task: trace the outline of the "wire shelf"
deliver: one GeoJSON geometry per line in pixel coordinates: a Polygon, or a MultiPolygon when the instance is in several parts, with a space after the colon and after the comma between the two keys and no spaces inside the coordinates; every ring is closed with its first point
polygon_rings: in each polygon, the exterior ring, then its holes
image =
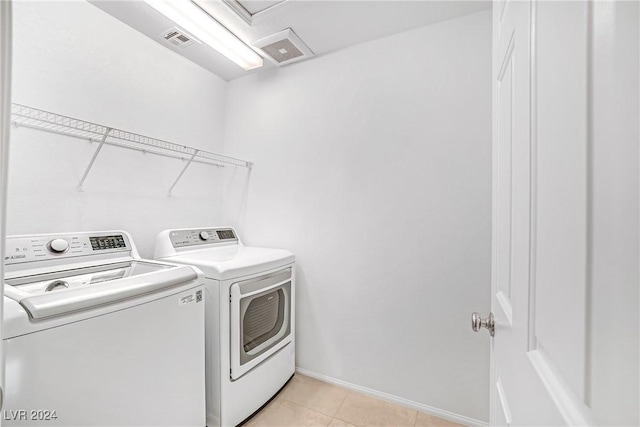
{"type": "Polygon", "coordinates": [[[35,129],[93,141],[100,143],[80,183],[81,187],[97,156],[103,144],[115,146],[189,161],[186,165],[171,188],[175,186],[187,167],[193,162],[222,167],[229,165],[251,168],[253,164],[247,161],[154,138],[62,115],[15,103],[12,106],[12,123],[17,126],[35,129]]]}
{"type": "Polygon", "coordinates": [[[104,143],[110,145],[114,145],[181,159],[188,159],[195,154],[194,161],[213,164],[221,163],[250,168],[253,164],[250,162],[210,152],[203,150],[117,129],[113,129],[106,126],[18,104],[12,104],[12,120],[13,124],[90,140],[95,141],[101,141],[105,134],[110,131],[104,143]]]}

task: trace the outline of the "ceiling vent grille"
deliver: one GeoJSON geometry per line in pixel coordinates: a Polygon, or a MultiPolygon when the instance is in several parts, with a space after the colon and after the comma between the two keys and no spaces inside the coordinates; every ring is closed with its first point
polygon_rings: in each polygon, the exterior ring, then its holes
{"type": "Polygon", "coordinates": [[[164,40],[177,47],[182,49],[187,47],[191,45],[198,40],[193,37],[177,27],[174,27],[162,33],[161,36],[164,40]]]}
{"type": "Polygon", "coordinates": [[[277,65],[280,66],[312,57],[314,54],[290,28],[254,42],[253,46],[261,49],[265,56],[277,65]]]}

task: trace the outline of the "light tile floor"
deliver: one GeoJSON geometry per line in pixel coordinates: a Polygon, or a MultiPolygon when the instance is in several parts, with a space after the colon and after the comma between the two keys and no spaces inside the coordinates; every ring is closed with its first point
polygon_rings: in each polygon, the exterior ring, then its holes
{"type": "Polygon", "coordinates": [[[459,424],[406,408],[377,399],[308,377],[296,374],[286,387],[262,410],[244,424],[245,427],[324,426],[340,427],[373,426],[400,427],[406,426],[425,427],[459,427],[459,424]]]}

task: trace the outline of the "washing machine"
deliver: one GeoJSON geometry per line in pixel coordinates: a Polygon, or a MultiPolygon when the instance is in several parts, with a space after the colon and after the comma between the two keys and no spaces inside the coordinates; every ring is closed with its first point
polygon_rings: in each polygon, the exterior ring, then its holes
{"type": "Polygon", "coordinates": [[[205,422],[204,275],[193,267],[140,259],[130,235],[123,231],[9,236],[6,241],[3,341],[6,363],[4,404],[2,414],[2,426],[204,426],[205,422]]]}
{"type": "Polygon", "coordinates": [[[285,250],[244,246],[234,229],[229,227],[210,227],[206,228],[164,230],[157,238],[154,257],[159,260],[195,266],[205,273],[207,426],[236,426],[256,412],[278,392],[295,373],[295,287],[294,254],[285,250]]]}

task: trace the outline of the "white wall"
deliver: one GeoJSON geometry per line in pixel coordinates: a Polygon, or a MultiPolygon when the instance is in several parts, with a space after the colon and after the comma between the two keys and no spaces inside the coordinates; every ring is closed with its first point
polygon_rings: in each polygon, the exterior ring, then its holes
{"type": "Polygon", "coordinates": [[[256,164],[248,180],[240,174],[229,180],[225,199],[227,222],[239,227],[246,244],[285,247],[296,253],[298,263],[297,364],[300,368],[417,403],[424,410],[440,410],[477,420],[488,421],[489,335],[470,332],[471,311],[488,312],[490,304],[491,96],[491,12],[484,12],[359,45],[302,63],[229,82],[225,107],[225,149],[228,154],[252,159],[256,164]]]}
{"type": "MultiPolygon", "coordinates": [[[[212,151],[221,151],[225,82],[85,2],[51,1],[47,2],[14,2],[14,64],[13,101],[110,126],[212,151]]],[[[164,228],[219,223],[222,203],[222,172],[213,167],[193,165],[169,198],[166,193],[183,166],[182,161],[105,146],[85,183],[85,192],[78,192],[76,187],[97,144],[19,127],[12,134],[9,187],[8,234],[74,231],[120,228],[131,232],[143,256],[151,257],[156,234],[164,228]]]]}

